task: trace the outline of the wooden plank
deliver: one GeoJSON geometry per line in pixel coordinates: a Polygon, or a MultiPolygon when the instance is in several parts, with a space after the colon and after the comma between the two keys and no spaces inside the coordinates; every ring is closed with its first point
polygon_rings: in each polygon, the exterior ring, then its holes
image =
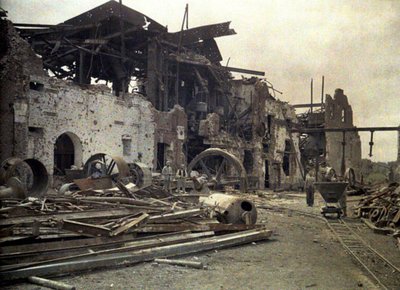
{"type": "Polygon", "coordinates": [[[95,250],[99,248],[112,247],[120,247],[122,244],[127,243],[131,244],[131,242],[135,243],[137,242],[148,241],[152,239],[161,239],[172,236],[176,236],[191,233],[188,231],[183,232],[177,232],[164,234],[152,235],[149,237],[136,238],[136,233],[130,234],[126,234],[122,236],[108,237],[84,238],[76,240],[69,240],[31,244],[25,244],[23,245],[0,247],[0,259],[19,258],[36,254],[42,256],[42,253],[46,253],[46,255],[58,254],[62,256],[71,255],[71,252],[78,251],[84,251],[88,248],[95,250]]]}
{"type": "Polygon", "coordinates": [[[23,256],[53,252],[67,252],[76,249],[88,248],[95,249],[99,247],[110,246],[117,246],[120,244],[132,241],[138,241],[147,240],[151,238],[163,238],[169,236],[175,236],[181,233],[174,232],[166,234],[153,235],[149,237],[136,238],[136,233],[126,234],[122,236],[108,237],[84,238],[73,240],[65,240],[50,242],[37,243],[17,245],[7,246],[0,247],[0,258],[2,259],[23,256]]]}
{"type": "Polygon", "coordinates": [[[196,240],[202,238],[213,236],[215,232],[209,231],[208,232],[196,233],[185,233],[178,235],[171,235],[163,237],[159,237],[140,241],[132,242],[125,246],[111,249],[102,250],[94,252],[87,253],[62,257],[40,261],[31,262],[22,264],[8,265],[4,266],[0,266],[0,271],[12,270],[17,269],[47,264],[52,263],[72,260],[77,259],[81,259],[87,257],[95,256],[107,254],[107,255],[116,253],[127,252],[144,249],[174,244],[181,242],[186,242],[196,240]]]}
{"type": "Polygon", "coordinates": [[[69,220],[64,220],[60,223],[62,224],[62,229],[65,230],[70,231],[90,237],[101,236],[106,236],[110,235],[110,229],[107,228],[103,226],[96,225],[80,222],[69,220]]]}
{"type": "Polygon", "coordinates": [[[201,214],[204,213],[204,210],[199,208],[195,209],[193,209],[178,211],[176,212],[163,214],[152,216],[149,218],[149,222],[163,220],[173,219],[180,218],[184,218],[196,216],[201,214]]]}
{"type": "Polygon", "coordinates": [[[30,276],[32,277],[28,277],[28,281],[34,284],[42,286],[53,289],[64,290],[73,290],[77,289],[75,287],[62,282],[46,279],[34,276],[30,276]]]}
{"type": "Polygon", "coordinates": [[[84,196],[86,197],[82,197],[78,199],[81,200],[100,201],[115,203],[124,204],[136,205],[141,206],[148,206],[156,208],[159,206],[154,206],[154,205],[148,202],[143,201],[125,197],[106,197],[88,196],[84,196]]]}
{"type": "Polygon", "coordinates": [[[392,223],[397,224],[399,222],[400,218],[400,210],[399,208],[395,216],[392,221],[392,223]]]}
{"type": "Polygon", "coordinates": [[[133,194],[133,190],[132,192],[129,188],[127,188],[119,179],[115,184],[118,189],[128,197],[131,198],[137,199],[135,195],[133,194]]]}
{"type": "Polygon", "coordinates": [[[199,269],[203,269],[204,267],[203,263],[201,262],[184,260],[170,259],[155,259],[154,262],[161,264],[166,264],[173,265],[184,266],[199,269]]]}
{"type": "Polygon", "coordinates": [[[198,252],[229,247],[268,239],[273,232],[262,228],[261,230],[253,230],[216,237],[202,239],[194,241],[135,251],[128,253],[122,253],[92,257],[85,259],[50,264],[33,267],[27,267],[22,269],[0,272],[0,280],[7,281],[26,278],[30,276],[50,276],[96,269],[114,266],[124,266],[140,262],[151,261],[156,258],[167,257],[171,257],[190,254],[198,252]]]}
{"type": "Polygon", "coordinates": [[[110,232],[110,236],[115,236],[127,231],[128,230],[134,227],[138,227],[146,223],[149,218],[149,216],[147,213],[143,213],[142,215],[124,224],[110,232]]]}
{"type": "Polygon", "coordinates": [[[134,231],[140,233],[155,233],[172,232],[188,230],[194,232],[208,231],[223,232],[240,231],[260,228],[263,226],[261,225],[229,224],[213,223],[208,224],[148,224],[134,231]]]}
{"type": "Polygon", "coordinates": [[[99,218],[119,217],[127,215],[136,214],[141,211],[137,209],[113,209],[111,210],[106,210],[86,211],[80,212],[60,213],[56,213],[39,215],[23,216],[11,218],[3,219],[0,220],[0,226],[5,226],[17,224],[30,224],[36,221],[41,222],[47,221],[51,219],[55,219],[64,220],[66,219],[71,220],[79,220],[99,218]]]}

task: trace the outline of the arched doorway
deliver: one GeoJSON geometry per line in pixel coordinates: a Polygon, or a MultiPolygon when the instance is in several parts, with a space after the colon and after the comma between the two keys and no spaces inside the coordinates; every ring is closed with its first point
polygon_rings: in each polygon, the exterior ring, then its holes
{"type": "Polygon", "coordinates": [[[73,141],[67,133],[64,133],[57,138],[54,147],[54,175],[65,175],[65,169],[70,169],[73,164],[74,166],[75,160],[75,147],[73,141]]]}

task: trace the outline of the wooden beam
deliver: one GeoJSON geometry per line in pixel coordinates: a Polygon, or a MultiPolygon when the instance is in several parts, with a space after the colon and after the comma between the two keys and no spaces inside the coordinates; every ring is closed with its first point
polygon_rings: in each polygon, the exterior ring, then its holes
{"type": "Polygon", "coordinates": [[[28,281],[34,284],[42,286],[53,289],[62,290],[73,290],[77,289],[75,287],[62,282],[46,279],[34,276],[30,276],[32,277],[28,277],[28,281]]]}
{"type": "Polygon", "coordinates": [[[96,248],[98,247],[116,245],[132,241],[136,239],[136,234],[127,234],[122,236],[112,237],[81,238],[79,239],[36,243],[28,244],[5,246],[0,247],[0,259],[13,258],[13,257],[24,256],[35,254],[39,254],[49,252],[72,251],[73,249],[92,248],[96,248]]]}
{"type": "Polygon", "coordinates": [[[305,104],[297,104],[291,105],[292,107],[297,108],[304,108],[317,107],[321,107],[324,105],[321,103],[309,103],[305,104]]]}
{"type": "Polygon", "coordinates": [[[101,236],[108,236],[110,233],[110,229],[107,228],[103,226],[96,225],[85,223],[69,220],[64,220],[60,223],[62,223],[62,229],[65,230],[70,231],[86,236],[90,237],[101,236]]]}
{"type": "Polygon", "coordinates": [[[66,219],[75,220],[98,218],[119,217],[129,215],[136,214],[140,212],[140,210],[134,209],[116,209],[114,210],[107,210],[85,211],[81,212],[61,213],[55,213],[39,215],[24,216],[4,219],[0,220],[0,226],[8,226],[16,224],[30,224],[36,221],[41,222],[47,221],[51,219],[55,219],[64,220],[66,219]]]}
{"type": "Polygon", "coordinates": [[[85,259],[50,264],[33,267],[28,267],[16,270],[4,271],[0,273],[0,279],[3,281],[8,281],[26,278],[32,276],[50,276],[83,271],[115,266],[124,266],[147,261],[151,261],[156,258],[180,256],[199,252],[224,248],[268,239],[273,232],[269,230],[263,229],[261,230],[253,230],[216,237],[202,239],[194,241],[135,251],[128,253],[120,253],[109,255],[98,256],[85,259]]]}
{"type": "Polygon", "coordinates": [[[165,264],[182,266],[194,268],[199,269],[203,269],[204,267],[203,263],[201,262],[184,260],[170,259],[155,259],[154,262],[161,264],[165,264]]]}
{"type": "Polygon", "coordinates": [[[172,213],[163,214],[152,216],[149,218],[149,222],[160,221],[164,220],[182,218],[186,218],[200,215],[200,214],[204,213],[204,210],[199,208],[195,209],[192,209],[174,212],[172,213]]]}
{"type": "Polygon", "coordinates": [[[85,253],[74,255],[69,255],[53,259],[49,259],[41,261],[31,262],[23,264],[0,266],[0,271],[20,269],[20,268],[37,266],[51,263],[60,262],[70,261],[76,259],[81,259],[87,257],[91,257],[108,254],[107,255],[118,253],[129,252],[145,249],[169,245],[178,243],[187,242],[204,238],[214,236],[214,232],[210,231],[199,233],[184,233],[172,235],[165,235],[162,237],[154,237],[128,243],[125,246],[102,250],[85,253]]]}
{"type": "Polygon", "coordinates": [[[252,70],[240,68],[232,67],[224,67],[228,70],[234,72],[248,74],[261,76],[265,76],[265,72],[252,70]]]}
{"type": "Polygon", "coordinates": [[[208,224],[148,224],[134,231],[140,233],[158,233],[175,232],[187,230],[194,232],[210,231],[221,232],[231,232],[247,230],[261,228],[261,225],[229,224],[213,223],[208,224]]]}
{"type": "Polygon", "coordinates": [[[127,231],[128,230],[134,227],[138,227],[146,223],[149,218],[149,216],[147,213],[143,213],[142,215],[138,217],[133,219],[130,221],[125,223],[119,227],[110,232],[110,236],[115,236],[127,231]]]}

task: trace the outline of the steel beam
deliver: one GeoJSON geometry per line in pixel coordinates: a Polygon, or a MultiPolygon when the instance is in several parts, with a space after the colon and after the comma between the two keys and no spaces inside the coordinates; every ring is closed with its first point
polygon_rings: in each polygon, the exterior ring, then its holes
{"type": "Polygon", "coordinates": [[[309,133],[330,132],[360,132],[364,131],[364,132],[385,131],[400,131],[400,127],[351,127],[347,128],[292,128],[291,130],[292,132],[309,133]]]}

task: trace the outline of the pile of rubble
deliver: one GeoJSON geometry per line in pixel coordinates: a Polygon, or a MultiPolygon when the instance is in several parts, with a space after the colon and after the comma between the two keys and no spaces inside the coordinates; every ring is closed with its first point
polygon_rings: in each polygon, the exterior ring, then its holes
{"type": "Polygon", "coordinates": [[[388,233],[398,235],[400,223],[400,187],[398,183],[392,183],[382,187],[382,185],[373,187],[367,190],[367,196],[360,200],[359,204],[355,208],[355,215],[363,220],[370,228],[374,229],[374,231],[382,233],[388,233]]]}
{"type": "MultiPolygon", "coordinates": [[[[203,197],[204,202],[196,201],[194,195],[192,202],[189,195],[175,196],[155,185],[151,185],[141,189],[116,181],[117,187],[105,190],[85,190],[69,191],[62,195],[48,193],[41,197],[20,198],[11,196],[1,198],[0,221],[0,280],[5,281],[13,281],[21,279],[33,280],[37,277],[61,275],[108,267],[126,265],[183,255],[203,251],[223,248],[268,239],[272,233],[262,225],[256,224],[255,205],[238,197],[226,195],[203,197]],[[232,212],[237,215],[237,219],[231,219],[232,212]]],[[[191,267],[190,261],[178,262],[191,267]]],[[[166,260],[156,260],[162,262],[166,260]]]]}

